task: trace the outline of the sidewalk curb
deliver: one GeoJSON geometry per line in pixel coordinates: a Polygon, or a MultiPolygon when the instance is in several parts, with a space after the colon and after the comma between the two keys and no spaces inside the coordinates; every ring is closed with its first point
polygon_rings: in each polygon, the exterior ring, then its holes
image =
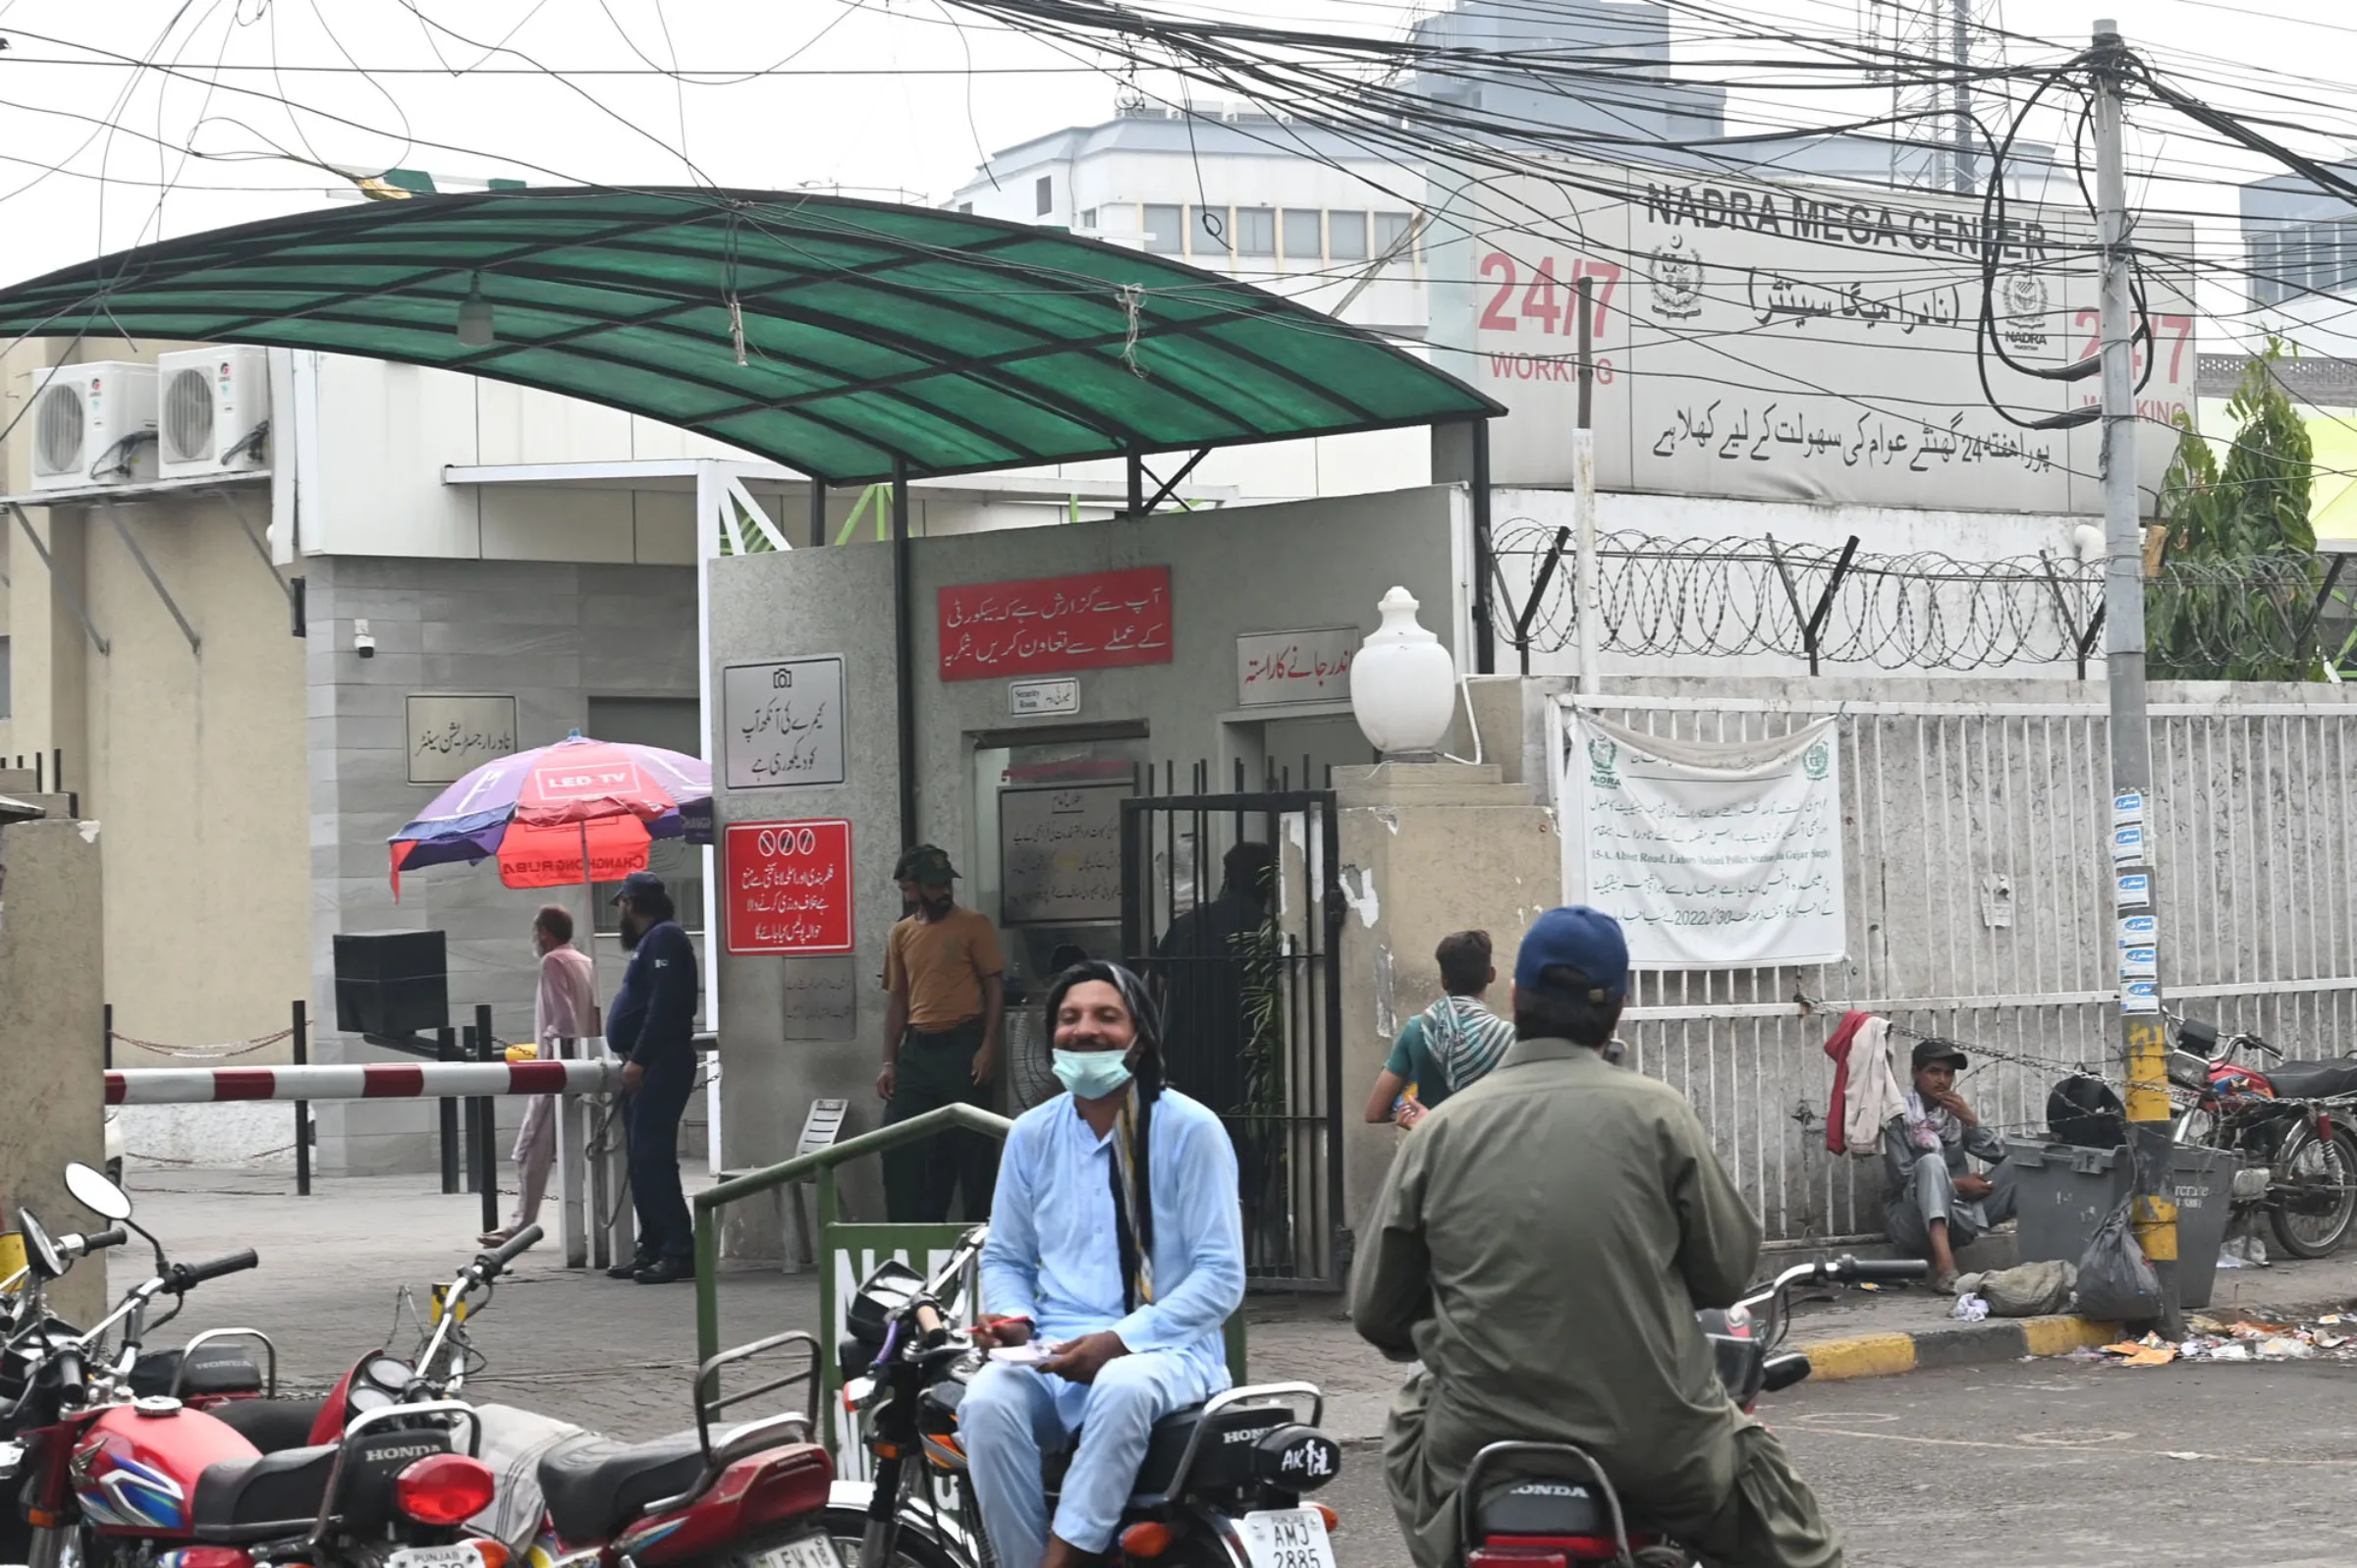
{"type": "Polygon", "coordinates": [[[1812,1380],[1835,1380],[1897,1375],[1924,1369],[2013,1361],[2029,1357],[2052,1357],[2114,1341],[2120,1336],[2119,1325],[2093,1322],[2072,1316],[2045,1316],[2014,1320],[1991,1320],[1909,1332],[1886,1332],[1834,1337],[1795,1344],[1792,1348],[1809,1356],[1812,1380]]]}

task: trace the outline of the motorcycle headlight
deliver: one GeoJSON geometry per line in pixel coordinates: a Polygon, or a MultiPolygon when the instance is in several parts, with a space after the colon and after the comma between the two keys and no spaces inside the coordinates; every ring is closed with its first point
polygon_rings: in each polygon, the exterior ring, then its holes
{"type": "Polygon", "coordinates": [[[862,1377],[850,1379],[843,1385],[842,1396],[846,1411],[863,1412],[874,1402],[877,1390],[876,1380],[871,1378],[862,1377]]]}

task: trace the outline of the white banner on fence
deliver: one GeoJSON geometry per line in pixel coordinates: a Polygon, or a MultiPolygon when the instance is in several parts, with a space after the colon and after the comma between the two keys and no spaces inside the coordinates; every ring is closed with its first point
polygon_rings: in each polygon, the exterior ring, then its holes
{"type": "Polygon", "coordinates": [[[1563,883],[1566,901],[1588,903],[1623,921],[1633,965],[1648,968],[1719,968],[1830,963],[1844,957],[1846,934],[1838,753],[1835,720],[1823,720],[1785,737],[1721,744],[1649,736],[1567,705],[1563,711],[1557,798],[1563,815],[1563,883]]]}

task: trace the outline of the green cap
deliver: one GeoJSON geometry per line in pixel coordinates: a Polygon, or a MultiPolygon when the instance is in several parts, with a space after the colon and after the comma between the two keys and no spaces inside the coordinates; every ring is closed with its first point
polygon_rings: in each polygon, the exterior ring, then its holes
{"type": "Polygon", "coordinates": [[[959,877],[946,851],[935,845],[927,843],[909,848],[902,857],[895,870],[895,880],[910,880],[921,886],[945,886],[959,877]]]}

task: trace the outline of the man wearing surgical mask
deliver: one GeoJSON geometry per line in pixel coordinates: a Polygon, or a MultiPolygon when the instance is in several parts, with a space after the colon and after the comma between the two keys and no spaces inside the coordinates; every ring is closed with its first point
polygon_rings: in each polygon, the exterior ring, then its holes
{"type": "Polygon", "coordinates": [[[1120,965],[1088,960],[1060,974],[1048,997],[1055,1072],[1068,1091],[1019,1117],[1007,1138],[981,1268],[983,1299],[995,1316],[976,1329],[977,1340],[995,1347],[1043,1347],[1028,1365],[997,1357],[973,1379],[960,1407],[960,1427],[985,1526],[1004,1568],[1067,1568],[1107,1551],[1156,1421],[1229,1386],[1222,1327],[1243,1299],[1244,1271],[1235,1154],[1222,1122],[1202,1105],[1164,1086],[1157,1014],[1139,977],[1120,965]],[[1042,1455],[1067,1447],[1081,1433],[1051,1521],[1042,1477],[1042,1455]]]}

